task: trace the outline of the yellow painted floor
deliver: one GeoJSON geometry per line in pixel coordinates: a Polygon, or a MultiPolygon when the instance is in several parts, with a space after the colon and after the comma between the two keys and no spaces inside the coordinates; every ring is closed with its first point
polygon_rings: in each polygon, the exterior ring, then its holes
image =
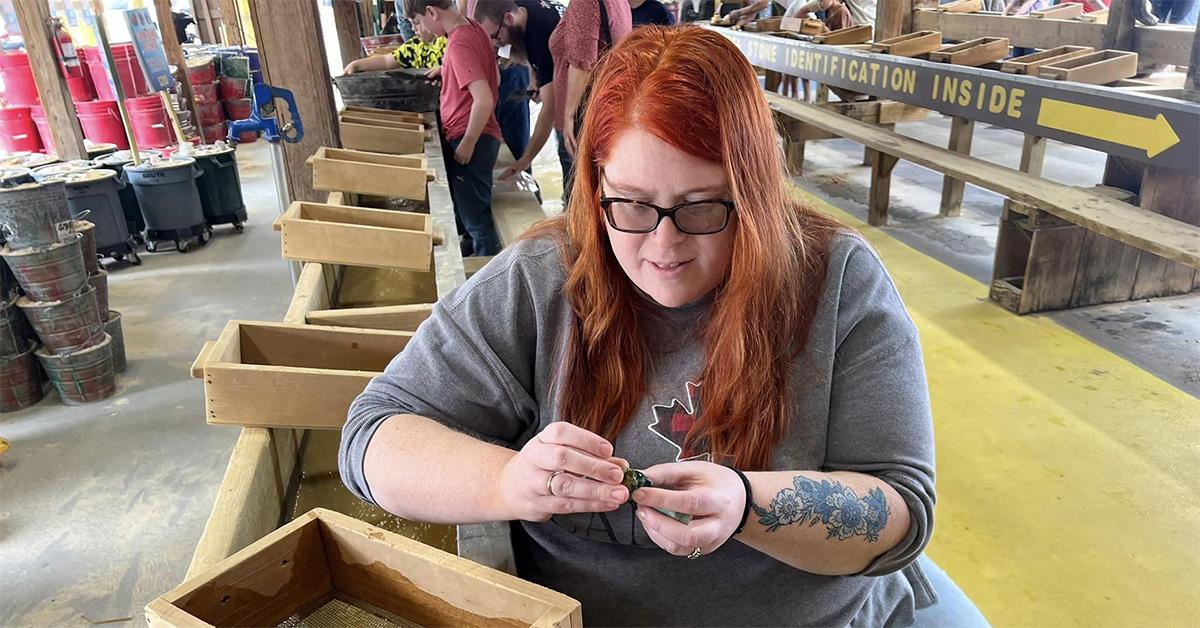
{"type": "Polygon", "coordinates": [[[951,575],[994,626],[1200,626],[1200,402],[1121,358],[1046,319],[1035,316],[1018,317],[988,302],[986,287],[802,190],[805,199],[862,232],[880,253],[921,333],[932,398],[936,430],[938,507],[930,556],[951,575]]]}
{"type": "MultiPolygon", "coordinates": [[[[814,196],[797,190],[806,200],[862,232],[880,253],[921,333],[933,405],[936,431],[938,503],[934,538],[929,551],[995,626],[1200,626],[1200,401],[1044,317],[1014,315],[987,301],[987,287],[814,196]]],[[[556,162],[546,157],[533,165],[546,199],[558,198],[562,186],[556,162]]]]}

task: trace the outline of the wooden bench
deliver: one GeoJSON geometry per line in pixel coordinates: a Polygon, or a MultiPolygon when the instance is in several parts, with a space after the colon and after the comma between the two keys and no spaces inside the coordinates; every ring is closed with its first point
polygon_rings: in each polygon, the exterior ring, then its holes
{"type": "MultiPolygon", "coordinates": [[[[768,103],[777,116],[782,116],[863,144],[874,155],[867,221],[874,226],[886,225],[891,171],[900,158],[958,180],[990,190],[1057,220],[1035,220],[1031,228],[1083,227],[1071,236],[1078,241],[1074,249],[1065,249],[1029,260],[1027,248],[1019,266],[1056,265],[1062,269],[1062,280],[1054,298],[1025,299],[1022,306],[1010,308],[1024,312],[1185,293],[1200,285],[1200,232],[1200,212],[1191,189],[1197,187],[1197,178],[1184,175],[1157,179],[1175,182],[1170,186],[1156,185],[1152,195],[1142,191],[1141,208],[1098,189],[1065,185],[912,139],[869,123],[851,119],[830,110],[767,93],[768,103]],[[1107,248],[1124,257],[1119,268],[1089,275],[1091,266],[1108,265],[1099,252],[1102,242],[1107,248]],[[1179,202],[1162,203],[1167,187],[1178,190],[1179,202]],[[1138,266],[1152,267],[1154,276],[1138,271],[1138,266]],[[1095,297],[1081,296],[1081,291],[1095,292],[1095,297]],[[1122,244],[1133,248],[1132,253],[1124,253],[1122,244]]],[[[1023,303],[1010,292],[1004,303],[1023,303]]],[[[1003,272],[1022,275],[1010,268],[1003,272]]]]}

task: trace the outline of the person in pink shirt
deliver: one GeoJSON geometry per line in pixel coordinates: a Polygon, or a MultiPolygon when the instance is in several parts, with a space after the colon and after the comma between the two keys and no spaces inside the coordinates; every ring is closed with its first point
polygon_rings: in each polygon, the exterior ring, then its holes
{"type": "Polygon", "coordinates": [[[481,26],[461,14],[453,0],[403,0],[404,13],[418,29],[424,29],[437,36],[449,36],[441,70],[440,120],[449,186],[459,228],[462,255],[494,255],[500,252],[501,246],[491,210],[492,173],[497,157],[501,135],[494,111],[497,98],[499,78],[491,39],[481,26]]]}
{"type": "Polygon", "coordinates": [[[592,69],[603,54],[632,31],[632,14],[628,0],[573,0],[567,7],[549,42],[554,65],[555,104],[555,126],[559,147],[559,156],[564,174],[564,198],[569,197],[572,175],[574,153],[577,143],[576,132],[577,116],[592,69]]]}

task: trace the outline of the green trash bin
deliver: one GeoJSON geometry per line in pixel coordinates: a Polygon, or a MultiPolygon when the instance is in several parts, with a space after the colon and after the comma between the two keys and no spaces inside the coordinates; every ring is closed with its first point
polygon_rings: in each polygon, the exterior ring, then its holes
{"type": "Polygon", "coordinates": [[[241,190],[235,149],[223,142],[218,143],[194,147],[191,154],[202,173],[197,181],[202,205],[206,221],[209,225],[232,224],[237,232],[243,232],[243,224],[248,218],[241,190]]]}

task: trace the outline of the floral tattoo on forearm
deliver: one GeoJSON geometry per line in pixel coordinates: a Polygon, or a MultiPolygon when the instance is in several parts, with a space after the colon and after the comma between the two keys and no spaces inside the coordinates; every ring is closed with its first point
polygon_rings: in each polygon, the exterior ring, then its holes
{"type": "Polygon", "coordinates": [[[828,531],[827,538],[847,539],[853,536],[863,536],[869,542],[878,541],[880,533],[887,523],[889,511],[883,491],[878,488],[871,488],[864,498],[859,498],[852,489],[836,481],[822,480],[818,481],[799,474],[793,480],[793,488],[782,489],[772,500],[768,510],[752,503],[753,510],[759,518],[758,522],[772,532],[783,526],[795,524],[814,526],[819,523],[825,525],[828,531]]]}

